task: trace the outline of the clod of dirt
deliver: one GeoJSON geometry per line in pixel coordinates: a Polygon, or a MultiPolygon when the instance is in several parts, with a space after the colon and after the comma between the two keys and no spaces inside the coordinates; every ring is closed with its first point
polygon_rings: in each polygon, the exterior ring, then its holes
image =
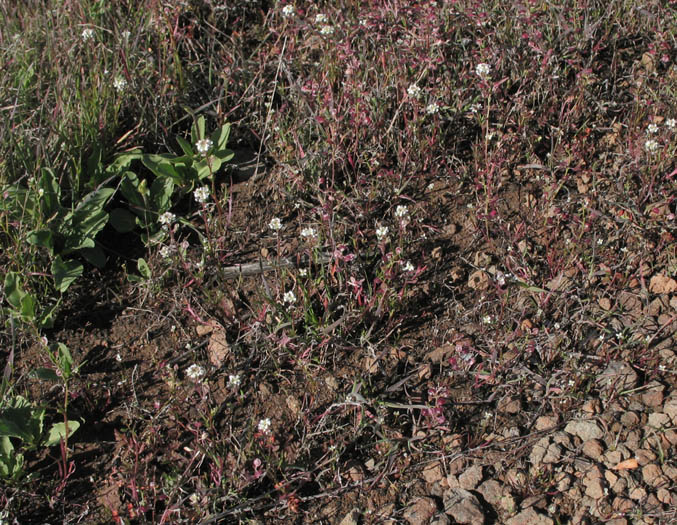
{"type": "Polygon", "coordinates": [[[488,289],[489,285],[489,277],[487,273],[481,270],[477,270],[470,275],[468,281],[468,286],[473,289],[483,291],[488,289]]]}
{"type": "Polygon", "coordinates": [[[495,480],[487,480],[479,486],[478,491],[489,504],[493,506],[497,506],[500,502],[503,495],[505,486],[495,480]]]}
{"type": "Polygon", "coordinates": [[[506,525],[554,525],[553,520],[543,515],[538,513],[532,508],[528,508],[506,521],[506,525]]]}
{"type": "Polygon", "coordinates": [[[649,291],[653,293],[660,294],[665,294],[672,293],[677,291],[677,281],[663,274],[657,274],[651,277],[649,285],[649,291]]]}
{"type": "Polygon", "coordinates": [[[221,367],[230,354],[230,346],[227,341],[226,336],[226,331],[220,327],[211,334],[207,350],[209,358],[211,364],[218,368],[221,367]]]}
{"type": "Polygon", "coordinates": [[[437,506],[434,500],[428,497],[423,497],[418,499],[406,509],[403,515],[404,519],[411,525],[426,525],[432,517],[437,511],[437,506]]]}
{"type": "Polygon", "coordinates": [[[619,390],[626,390],[634,388],[637,384],[638,378],[637,374],[628,363],[620,361],[611,361],[605,370],[600,374],[596,380],[598,387],[605,389],[614,387],[619,390]]]}
{"type": "Polygon", "coordinates": [[[600,439],[604,434],[601,428],[592,420],[575,420],[568,423],[565,428],[565,432],[578,437],[584,442],[593,439],[600,439]]]}
{"type": "Polygon", "coordinates": [[[358,521],[360,516],[360,511],[356,508],[354,508],[344,516],[339,525],[358,525],[358,521]]]}
{"type": "Polygon", "coordinates": [[[481,465],[474,465],[469,468],[458,477],[459,484],[462,489],[469,490],[473,490],[479,485],[483,478],[483,470],[481,465]]]}
{"type": "Polygon", "coordinates": [[[483,524],[485,519],[479,500],[474,494],[467,490],[460,488],[453,488],[444,493],[444,503],[445,513],[450,516],[457,522],[463,524],[483,524]]]}

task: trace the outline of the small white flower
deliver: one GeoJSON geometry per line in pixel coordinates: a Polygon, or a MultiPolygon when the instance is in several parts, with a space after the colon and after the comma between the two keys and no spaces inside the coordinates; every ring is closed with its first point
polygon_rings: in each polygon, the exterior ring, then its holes
{"type": "Polygon", "coordinates": [[[122,92],[126,89],[127,85],[127,82],[125,78],[121,76],[117,76],[113,81],[113,86],[118,92],[122,92]]]}
{"type": "Polygon", "coordinates": [[[196,381],[203,377],[206,373],[205,369],[201,366],[196,364],[192,364],[186,371],[186,376],[195,381],[196,381]]]}
{"type": "Polygon", "coordinates": [[[647,130],[646,130],[648,134],[653,134],[657,133],[659,129],[657,125],[654,123],[652,123],[647,126],[647,130]]]}
{"type": "Polygon", "coordinates": [[[482,322],[485,324],[490,324],[492,321],[492,317],[489,315],[487,315],[482,318],[482,322]]]}
{"type": "Polygon", "coordinates": [[[88,41],[93,39],[95,35],[94,30],[91,28],[84,28],[82,32],[81,37],[84,42],[88,42],[88,41]]]}
{"type": "Polygon", "coordinates": [[[307,238],[315,238],[317,234],[315,229],[311,227],[305,227],[301,232],[301,236],[307,238]]]}
{"type": "Polygon", "coordinates": [[[201,204],[204,204],[208,199],[210,194],[210,190],[207,186],[203,186],[194,190],[194,197],[197,202],[201,204]]]}
{"type": "Polygon", "coordinates": [[[296,297],[293,291],[290,290],[284,294],[283,299],[284,303],[288,303],[291,304],[296,302],[296,297]]]}
{"type": "Polygon", "coordinates": [[[605,337],[604,334],[600,334],[598,338],[599,341],[604,341],[605,337]]]}
{"type": "Polygon", "coordinates": [[[328,18],[325,14],[319,13],[321,14],[317,14],[315,18],[315,23],[318,24],[325,24],[328,22],[328,18]]]}
{"type": "Polygon", "coordinates": [[[378,226],[376,229],[376,235],[378,240],[381,241],[387,236],[389,230],[387,226],[378,226]]]}
{"type": "Polygon", "coordinates": [[[44,189],[39,187],[38,192],[39,197],[42,197],[44,194],[44,189]]]}
{"type": "Polygon", "coordinates": [[[602,246],[604,242],[603,239],[599,238],[597,241],[597,245],[602,246]]]}
{"type": "Polygon", "coordinates": [[[324,25],[320,30],[320,34],[327,36],[332,35],[335,31],[333,26],[329,25],[324,25]]]}
{"type": "Polygon", "coordinates": [[[408,207],[404,205],[398,205],[394,213],[395,217],[399,218],[403,218],[407,217],[408,213],[408,207]]]}
{"type": "Polygon", "coordinates": [[[478,112],[482,109],[482,105],[479,103],[475,104],[472,104],[469,108],[470,113],[475,114],[480,113],[478,112]]]}
{"type": "Polygon", "coordinates": [[[270,221],[268,225],[270,229],[274,231],[278,231],[282,228],[282,224],[280,219],[276,217],[275,217],[270,220],[270,221]]]}
{"type": "Polygon", "coordinates": [[[169,225],[173,223],[176,219],[176,215],[168,211],[160,215],[158,219],[159,223],[163,225],[169,225]]]}
{"type": "Polygon", "coordinates": [[[289,4],[282,9],[282,15],[287,18],[293,16],[295,13],[295,9],[293,5],[289,4]]]}
{"type": "Polygon", "coordinates": [[[650,139],[645,142],[645,150],[648,152],[654,152],[658,149],[659,145],[657,141],[652,139],[650,139]]]}
{"type": "Polygon", "coordinates": [[[673,130],[676,128],[677,128],[677,120],[673,118],[669,118],[671,119],[666,120],[665,124],[668,129],[673,130]]]}
{"type": "Polygon", "coordinates": [[[426,113],[430,115],[438,113],[440,108],[439,109],[439,105],[436,103],[430,103],[426,108],[426,113]]]}
{"type": "Polygon", "coordinates": [[[257,427],[260,432],[264,433],[268,433],[268,430],[269,432],[271,426],[271,422],[269,418],[265,418],[260,420],[257,427]]]}
{"type": "Polygon", "coordinates": [[[241,379],[239,374],[234,374],[236,375],[229,375],[228,386],[228,387],[233,388],[238,388],[241,383],[241,379]]]}
{"type": "Polygon", "coordinates": [[[121,32],[121,36],[124,41],[128,41],[131,36],[131,32],[129,30],[125,30],[121,32]]]}
{"type": "Polygon", "coordinates": [[[421,96],[422,92],[421,88],[416,84],[412,84],[407,88],[407,92],[410,97],[418,100],[421,96]]]}
{"type": "Polygon", "coordinates": [[[483,78],[487,77],[490,73],[491,68],[489,64],[483,63],[481,63],[477,65],[475,70],[477,75],[483,78]]]}
{"type": "Polygon", "coordinates": [[[173,251],[172,247],[167,245],[164,245],[160,248],[159,253],[162,258],[166,259],[170,257],[173,251]]]}
{"type": "Polygon", "coordinates": [[[299,275],[303,277],[307,276],[308,272],[306,268],[300,268],[299,271],[299,275]]]}
{"type": "Polygon", "coordinates": [[[209,139],[201,139],[196,142],[195,146],[199,154],[206,155],[212,147],[213,146],[213,142],[209,139]]]}
{"type": "Polygon", "coordinates": [[[413,265],[410,261],[405,261],[407,262],[403,264],[403,270],[406,272],[411,272],[415,269],[413,265]]]}
{"type": "Polygon", "coordinates": [[[121,353],[116,353],[116,354],[115,358],[116,362],[120,363],[122,362],[122,358],[120,354],[121,353]]]}

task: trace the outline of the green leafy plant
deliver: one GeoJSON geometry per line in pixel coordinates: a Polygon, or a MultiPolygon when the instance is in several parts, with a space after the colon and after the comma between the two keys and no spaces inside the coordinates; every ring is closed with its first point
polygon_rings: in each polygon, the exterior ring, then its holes
{"type": "Polygon", "coordinates": [[[147,154],[143,156],[143,164],[159,178],[169,178],[185,193],[192,191],[197,185],[217,173],[224,163],[232,159],[234,153],[226,147],[230,131],[230,124],[227,123],[212,132],[208,138],[206,136],[204,116],[198,116],[191,129],[191,144],[178,135],[176,139],[184,154],[179,156],[169,154],[157,155],[147,154]]]}

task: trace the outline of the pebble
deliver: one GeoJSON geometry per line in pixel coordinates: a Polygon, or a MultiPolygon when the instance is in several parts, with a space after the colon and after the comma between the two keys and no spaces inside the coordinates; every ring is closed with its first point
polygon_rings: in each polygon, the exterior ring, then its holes
{"type": "Polygon", "coordinates": [[[460,488],[455,488],[447,491],[444,496],[444,505],[445,513],[452,517],[457,523],[466,524],[479,525],[483,524],[485,519],[480,502],[476,496],[470,491],[460,488]]]}
{"type": "Polygon", "coordinates": [[[418,499],[406,509],[403,515],[404,519],[411,525],[427,525],[432,517],[437,511],[437,506],[434,500],[428,497],[423,497],[418,499]]]}
{"type": "Polygon", "coordinates": [[[524,510],[515,516],[506,521],[506,525],[555,525],[552,519],[536,512],[533,508],[529,508],[524,510]]]}
{"type": "Polygon", "coordinates": [[[565,432],[578,437],[584,442],[593,439],[600,439],[604,435],[602,430],[593,420],[575,420],[568,423],[565,428],[565,432]]]}

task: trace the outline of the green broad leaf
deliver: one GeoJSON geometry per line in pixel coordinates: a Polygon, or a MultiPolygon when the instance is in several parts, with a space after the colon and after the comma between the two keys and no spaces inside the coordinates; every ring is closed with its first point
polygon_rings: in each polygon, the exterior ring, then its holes
{"type": "Polygon", "coordinates": [[[4,292],[8,302],[15,310],[19,311],[21,308],[21,299],[27,295],[23,289],[21,284],[21,280],[19,276],[16,272],[8,272],[5,277],[4,286],[4,292]]]}
{"type": "Polygon", "coordinates": [[[77,421],[68,420],[68,434],[66,430],[66,424],[63,422],[54,424],[49,431],[45,446],[50,447],[59,444],[61,440],[71,436],[80,427],[80,423],[77,421]]]}
{"type": "Polygon", "coordinates": [[[137,175],[130,171],[126,171],[123,175],[120,185],[120,191],[131,205],[141,208],[145,207],[145,202],[143,194],[139,190],[140,183],[137,175]]]}
{"type": "Polygon", "coordinates": [[[77,261],[71,260],[63,261],[60,255],[54,258],[51,268],[53,277],[55,282],[55,286],[58,291],[64,293],[75,280],[82,275],[83,269],[83,265],[77,261]]]}
{"type": "Polygon", "coordinates": [[[109,222],[118,233],[127,233],[133,231],[136,225],[135,220],[135,216],[127,210],[122,208],[114,208],[109,215],[109,222]]]}
{"type": "Polygon", "coordinates": [[[45,411],[42,407],[33,407],[24,397],[18,396],[11,400],[8,407],[0,411],[0,436],[5,436],[18,438],[30,445],[36,445],[40,439],[45,411]]]}
{"type": "Polygon", "coordinates": [[[147,280],[151,278],[152,274],[150,269],[147,263],[143,258],[139,258],[137,261],[137,268],[140,274],[143,278],[147,280]]]}
{"type": "Polygon", "coordinates": [[[195,163],[195,167],[198,179],[201,181],[208,177],[215,172],[209,165],[205,159],[195,163]]]}
{"type": "Polygon", "coordinates": [[[170,160],[167,159],[158,155],[144,155],[143,160],[143,164],[149,169],[158,177],[170,177],[177,185],[182,185],[184,182],[182,175],[177,171],[170,160]]]}
{"type": "Polygon", "coordinates": [[[171,205],[171,198],[174,188],[174,181],[170,178],[158,178],[152,183],[150,192],[151,196],[151,201],[155,211],[160,215],[169,209],[171,205]]]}
{"type": "Polygon", "coordinates": [[[54,369],[46,368],[42,367],[37,369],[33,371],[31,375],[43,381],[60,382],[60,378],[54,369]]]}
{"type": "Polygon", "coordinates": [[[27,237],[27,242],[33,245],[43,247],[49,250],[51,255],[53,255],[54,249],[54,241],[53,232],[48,229],[44,229],[40,230],[36,230],[29,233],[27,237]]]}
{"type": "Polygon", "coordinates": [[[23,473],[24,458],[22,454],[16,453],[9,437],[3,436],[5,437],[0,437],[0,477],[6,479],[16,479],[23,473]]]}
{"type": "Polygon", "coordinates": [[[35,319],[35,314],[36,302],[34,297],[30,294],[26,294],[21,300],[21,305],[20,312],[23,320],[31,320],[31,321],[35,319]]]}
{"type": "Polygon", "coordinates": [[[215,151],[221,151],[226,147],[230,132],[230,124],[226,123],[211,134],[210,138],[215,146],[215,151]]]}
{"type": "Polygon", "coordinates": [[[216,152],[214,155],[217,158],[222,162],[227,162],[231,160],[234,156],[234,152],[231,150],[227,149],[223,149],[216,152]]]}
{"type": "Polygon", "coordinates": [[[190,156],[190,157],[194,156],[194,152],[189,142],[179,136],[176,137],[176,138],[179,145],[183,151],[186,156],[190,156]]]}
{"type": "Polygon", "coordinates": [[[89,263],[98,268],[103,268],[105,265],[107,260],[105,255],[103,251],[99,246],[95,245],[94,247],[86,247],[79,250],[79,252],[89,263]]]}
{"type": "Polygon", "coordinates": [[[114,173],[116,174],[128,169],[131,164],[134,160],[141,160],[142,156],[143,156],[140,150],[132,150],[132,151],[118,155],[113,161],[113,162],[106,167],[106,171],[112,174],[114,173]]]}

